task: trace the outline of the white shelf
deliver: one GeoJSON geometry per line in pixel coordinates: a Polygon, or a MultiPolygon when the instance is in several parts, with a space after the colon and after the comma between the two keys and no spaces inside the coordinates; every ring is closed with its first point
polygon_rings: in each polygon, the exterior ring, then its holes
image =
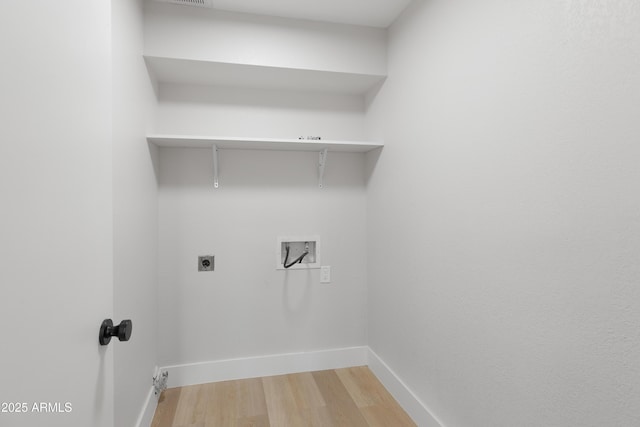
{"type": "Polygon", "coordinates": [[[144,55],[144,58],[149,68],[159,82],[202,85],[217,85],[282,90],[315,91],[362,95],[385,80],[386,76],[382,75],[281,67],[267,66],[174,58],[144,55]]]}
{"type": "Polygon", "coordinates": [[[147,140],[157,146],[164,147],[197,148],[210,148],[215,146],[219,149],[242,149],[296,151],[322,151],[326,149],[330,151],[355,152],[367,152],[385,145],[381,142],[360,141],[310,140],[263,138],[226,137],[206,136],[169,135],[148,135],[147,140]]]}

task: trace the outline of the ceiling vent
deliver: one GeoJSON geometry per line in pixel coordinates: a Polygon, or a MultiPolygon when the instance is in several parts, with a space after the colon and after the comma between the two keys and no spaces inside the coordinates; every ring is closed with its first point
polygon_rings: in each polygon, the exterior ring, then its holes
{"type": "Polygon", "coordinates": [[[207,8],[213,8],[213,0],[154,0],[159,2],[175,4],[182,5],[193,6],[207,8]]]}

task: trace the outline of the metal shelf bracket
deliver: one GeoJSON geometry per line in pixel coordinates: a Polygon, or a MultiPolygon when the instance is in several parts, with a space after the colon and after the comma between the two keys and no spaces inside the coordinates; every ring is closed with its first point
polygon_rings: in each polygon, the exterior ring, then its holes
{"type": "Polygon", "coordinates": [[[325,167],[327,159],[327,155],[328,149],[324,148],[319,154],[319,164],[318,168],[319,174],[319,188],[323,188],[323,182],[325,167]]]}
{"type": "Polygon", "coordinates": [[[212,147],[213,165],[213,172],[214,188],[218,188],[219,186],[218,173],[219,168],[218,165],[218,149],[217,145],[214,144],[212,147]]]}

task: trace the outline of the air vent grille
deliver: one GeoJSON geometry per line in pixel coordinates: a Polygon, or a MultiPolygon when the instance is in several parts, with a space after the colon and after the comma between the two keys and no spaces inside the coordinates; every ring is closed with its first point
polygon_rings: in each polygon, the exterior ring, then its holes
{"type": "Polygon", "coordinates": [[[160,2],[176,4],[183,5],[200,7],[207,8],[213,8],[213,0],[154,0],[160,2]]]}

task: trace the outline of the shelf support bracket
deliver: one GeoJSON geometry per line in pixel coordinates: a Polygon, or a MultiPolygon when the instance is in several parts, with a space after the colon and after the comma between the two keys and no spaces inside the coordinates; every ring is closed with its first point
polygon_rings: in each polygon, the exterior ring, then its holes
{"type": "Polygon", "coordinates": [[[212,147],[213,165],[213,172],[214,188],[218,188],[219,186],[218,173],[219,168],[218,165],[218,149],[217,145],[214,144],[212,147]]]}
{"type": "Polygon", "coordinates": [[[318,168],[319,174],[319,188],[323,188],[323,181],[327,156],[328,149],[323,149],[319,154],[319,164],[318,168]]]}

